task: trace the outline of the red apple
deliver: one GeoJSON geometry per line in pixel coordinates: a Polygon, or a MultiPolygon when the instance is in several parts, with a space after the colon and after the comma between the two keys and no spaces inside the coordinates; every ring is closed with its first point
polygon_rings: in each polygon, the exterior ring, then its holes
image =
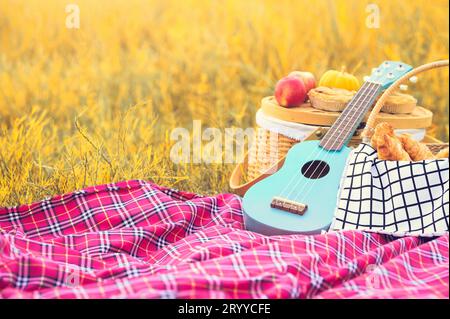
{"type": "Polygon", "coordinates": [[[291,107],[298,106],[305,102],[307,96],[307,92],[306,87],[303,81],[299,77],[293,76],[285,77],[278,81],[275,88],[275,97],[279,105],[286,107],[291,107]]]}
{"type": "Polygon", "coordinates": [[[305,85],[307,92],[316,87],[316,82],[315,78],[313,74],[309,72],[296,71],[292,71],[288,76],[295,76],[301,78],[305,84],[305,85]]]}

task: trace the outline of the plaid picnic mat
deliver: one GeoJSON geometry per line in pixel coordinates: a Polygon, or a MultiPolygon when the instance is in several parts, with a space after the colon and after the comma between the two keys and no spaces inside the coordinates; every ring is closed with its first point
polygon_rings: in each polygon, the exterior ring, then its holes
{"type": "Polygon", "coordinates": [[[264,236],[244,230],[240,198],[230,194],[206,197],[165,188],[143,181],[129,181],[92,187],[32,204],[13,208],[0,208],[0,298],[449,298],[449,234],[433,239],[422,239],[415,237],[397,238],[354,230],[335,232],[314,236],[264,236]]]}

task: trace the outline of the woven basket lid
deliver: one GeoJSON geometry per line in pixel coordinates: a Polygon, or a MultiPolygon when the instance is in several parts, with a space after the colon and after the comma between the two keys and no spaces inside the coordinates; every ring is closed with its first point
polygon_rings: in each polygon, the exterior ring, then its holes
{"type": "MultiPolygon", "coordinates": [[[[262,99],[261,104],[261,108],[266,115],[282,120],[290,122],[322,126],[331,126],[341,114],[340,112],[329,112],[313,108],[308,102],[298,107],[288,108],[280,107],[273,96],[269,96],[262,99]]],[[[416,106],[411,114],[399,114],[379,113],[377,117],[377,122],[386,122],[390,124],[395,128],[400,129],[418,129],[430,127],[432,124],[433,113],[430,111],[420,106],[416,106]]],[[[366,115],[363,121],[366,121],[370,112],[370,110],[366,115]]]]}

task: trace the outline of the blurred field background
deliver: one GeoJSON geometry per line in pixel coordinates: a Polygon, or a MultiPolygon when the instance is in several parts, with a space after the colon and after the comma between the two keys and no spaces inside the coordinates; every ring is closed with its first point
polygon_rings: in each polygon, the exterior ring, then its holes
{"type": "MultiPolygon", "coordinates": [[[[169,158],[171,143],[169,135],[173,127],[191,127],[193,119],[203,120],[203,127],[252,127],[261,97],[270,95],[277,80],[294,69],[314,72],[317,78],[328,68],[339,68],[344,64],[361,79],[384,59],[400,60],[415,65],[449,57],[449,29],[448,1],[431,0],[373,1],[350,0],[344,1],[242,1],[238,0],[220,1],[170,0],[148,1],[76,0],[69,2],[80,5],[81,29],[67,29],[65,25],[67,1],[0,0],[0,207],[30,202],[54,194],[63,193],[90,185],[128,179],[148,179],[164,185],[206,194],[228,191],[227,180],[234,165],[208,165],[204,164],[174,165],[169,158]],[[368,29],[365,25],[367,3],[377,3],[381,11],[381,29],[368,29]]],[[[426,73],[412,91],[422,104],[435,112],[432,134],[448,142],[448,69],[426,73]]]]}

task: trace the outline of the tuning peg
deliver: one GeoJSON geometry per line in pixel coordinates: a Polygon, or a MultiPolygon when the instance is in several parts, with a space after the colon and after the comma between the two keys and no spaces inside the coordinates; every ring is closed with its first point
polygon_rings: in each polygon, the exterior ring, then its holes
{"type": "Polygon", "coordinates": [[[373,70],[373,74],[378,75],[378,76],[382,75],[383,71],[379,68],[374,68],[373,70]]]}
{"type": "Polygon", "coordinates": [[[418,77],[416,76],[411,77],[409,80],[411,83],[417,83],[418,79],[418,77]]]}
{"type": "Polygon", "coordinates": [[[399,86],[399,89],[402,91],[407,91],[408,89],[408,85],[403,84],[399,86]]]}

